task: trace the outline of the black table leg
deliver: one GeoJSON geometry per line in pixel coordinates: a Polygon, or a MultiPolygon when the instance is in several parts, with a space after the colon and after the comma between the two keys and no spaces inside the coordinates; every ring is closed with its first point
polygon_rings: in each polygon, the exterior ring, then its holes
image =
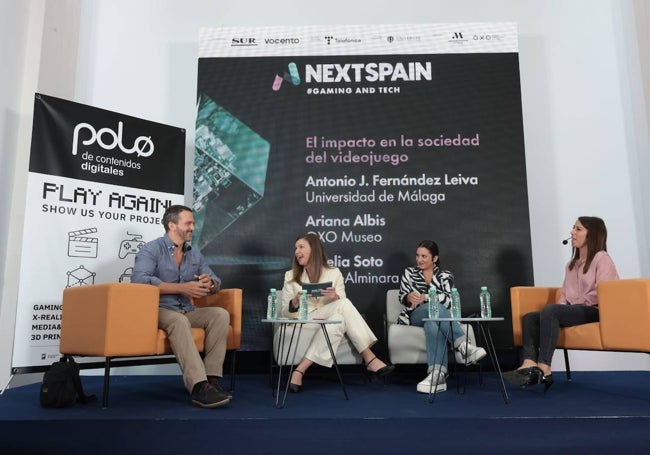
{"type": "Polygon", "coordinates": [[[478,323],[479,330],[484,339],[493,367],[497,373],[497,377],[502,394],[504,400],[507,405],[510,401],[504,382],[502,374],[494,346],[492,336],[489,327],[485,327],[479,321],[478,323]]]}
{"type": "Polygon", "coordinates": [[[330,340],[329,335],[326,329],[325,324],[321,324],[321,327],[326,340],[327,345],[329,349],[338,378],[342,388],[346,400],[349,400],[349,398],[342,378],[330,340]]]}

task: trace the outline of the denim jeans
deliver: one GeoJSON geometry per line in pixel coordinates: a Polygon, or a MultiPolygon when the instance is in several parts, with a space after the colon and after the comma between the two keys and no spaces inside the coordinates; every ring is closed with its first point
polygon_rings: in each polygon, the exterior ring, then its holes
{"type": "Polygon", "coordinates": [[[539,312],[532,312],[522,316],[523,358],[550,365],[556,345],[560,327],[567,327],[599,321],[599,315],[598,308],[584,305],[554,304],[548,304],[539,312]]]}
{"type": "MultiPolygon", "coordinates": [[[[447,342],[453,345],[456,340],[465,337],[465,333],[458,322],[452,322],[450,331],[450,325],[446,322],[439,323],[430,321],[424,322],[422,320],[428,318],[428,305],[425,303],[416,308],[410,315],[411,325],[415,326],[424,327],[427,351],[427,362],[430,368],[436,364],[446,369],[448,364],[447,351],[447,342]],[[441,331],[442,336],[438,335],[441,331]]],[[[450,311],[443,305],[439,303],[439,318],[447,318],[451,317],[450,311]]]]}

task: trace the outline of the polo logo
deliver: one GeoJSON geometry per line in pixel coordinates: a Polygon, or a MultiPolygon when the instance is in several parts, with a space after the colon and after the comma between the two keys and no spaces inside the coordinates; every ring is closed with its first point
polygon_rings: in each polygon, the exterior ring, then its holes
{"type": "Polygon", "coordinates": [[[150,136],[140,136],[135,139],[132,147],[128,148],[123,145],[122,135],[123,131],[123,122],[119,120],[118,125],[117,132],[107,127],[96,130],[90,123],[80,123],[75,126],[73,133],[72,155],[77,155],[79,140],[84,145],[90,145],[96,142],[100,147],[106,150],[112,150],[118,147],[124,154],[136,154],[141,157],[150,157],[154,152],[154,144],[150,136]],[[86,133],[87,138],[81,140],[82,133],[86,133]]]}

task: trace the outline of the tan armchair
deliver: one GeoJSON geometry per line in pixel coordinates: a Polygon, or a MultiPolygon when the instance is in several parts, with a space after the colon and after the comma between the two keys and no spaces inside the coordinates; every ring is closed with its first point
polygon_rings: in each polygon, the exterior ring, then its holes
{"type": "MultiPolygon", "coordinates": [[[[159,356],[167,356],[167,362],[175,361],[175,357],[169,357],[172,353],[165,331],[158,328],[158,309],[159,295],[158,288],[152,285],[129,283],[108,283],[68,288],[63,291],[63,303],[60,344],[60,352],[66,355],[104,357],[104,374],[103,407],[107,407],[111,361],[118,358],[130,358],[127,362],[118,360],[118,365],[140,365],[166,362],[159,356]]],[[[224,307],[230,314],[230,325],[228,337],[227,348],[231,355],[231,389],[234,388],[235,355],[241,344],[242,302],[242,289],[222,289],[215,295],[196,300],[194,304],[199,307],[210,306],[224,307]]],[[[205,333],[203,329],[193,328],[192,330],[197,349],[203,353],[205,333]]]]}
{"type": "MultiPolygon", "coordinates": [[[[567,349],[643,352],[650,352],[650,283],[650,278],[605,281],[598,284],[598,296],[600,321],[571,327],[561,328],[556,346],[564,350],[564,355],[567,378],[572,379],[567,349]]],[[[525,287],[511,287],[511,303],[514,346],[522,347],[522,318],[526,313],[540,310],[547,304],[559,301],[560,287],[525,287]]]]}

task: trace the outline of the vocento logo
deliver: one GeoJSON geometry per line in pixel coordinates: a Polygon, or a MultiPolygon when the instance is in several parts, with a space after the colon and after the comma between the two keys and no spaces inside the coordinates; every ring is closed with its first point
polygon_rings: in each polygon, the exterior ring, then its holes
{"type": "Polygon", "coordinates": [[[134,140],[132,148],[127,148],[123,145],[122,140],[123,122],[119,121],[117,133],[111,129],[106,127],[96,131],[94,127],[87,123],[80,123],[75,126],[73,133],[72,155],[77,155],[78,143],[82,132],[89,132],[89,137],[81,141],[83,145],[89,145],[96,142],[101,147],[106,150],[113,150],[117,146],[123,153],[130,154],[136,153],[139,157],[150,157],[154,152],[154,144],[150,137],[140,136],[134,140]]]}
{"type": "Polygon", "coordinates": [[[283,76],[276,74],[272,87],[273,91],[279,91],[282,85],[283,81],[289,82],[295,86],[299,86],[301,82],[297,66],[293,61],[288,64],[288,74],[286,71],[283,76]]]}

